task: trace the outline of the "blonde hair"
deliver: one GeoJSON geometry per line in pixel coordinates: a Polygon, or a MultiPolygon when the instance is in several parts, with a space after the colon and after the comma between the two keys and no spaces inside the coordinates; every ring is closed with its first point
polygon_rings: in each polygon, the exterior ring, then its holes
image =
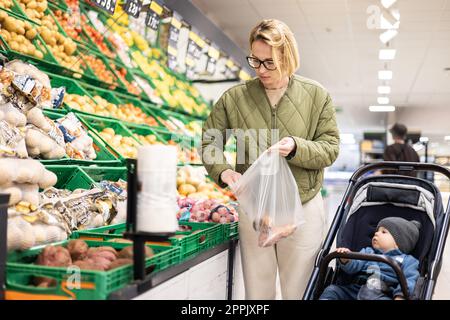
{"type": "Polygon", "coordinates": [[[289,27],[284,23],[275,19],[267,19],[260,22],[251,32],[249,40],[251,48],[254,41],[261,40],[272,47],[272,56],[276,67],[280,75],[285,74],[291,76],[299,67],[299,56],[297,43],[293,34],[289,27]]]}

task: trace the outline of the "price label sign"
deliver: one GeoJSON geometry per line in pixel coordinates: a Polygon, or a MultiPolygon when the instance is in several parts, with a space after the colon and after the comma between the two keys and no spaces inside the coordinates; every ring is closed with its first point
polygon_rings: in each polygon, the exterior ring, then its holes
{"type": "Polygon", "coordinates": [[[177,57],[173,55],[169,54],[168,57],[168,66],[170,69],[175,71],[177,67],[177,57]]]}
{"type": "Polygon", "coordinates": [[[92,0],[89,2],[100,8],[106,11],[111,14],[114,14],[115,9],[117,1],[118,0],[92,0]]]}
{"type": "Polygon", "coordinates": [[[157,31],[160,23],[160,17],[163,11],[163,10],[162,6],[157,3],[156,1],[152,1],[149,6],[146,18],[146,22],[145,22],[147,26],[156,31],[157,31]]]}
{"type": "Polygon", "coordinates": [[[138,18],[142,8],[142,1],[140,0],[127,0],[124,7],[125,12],[127,12],[127,13],[135,18],[138,18]]]}

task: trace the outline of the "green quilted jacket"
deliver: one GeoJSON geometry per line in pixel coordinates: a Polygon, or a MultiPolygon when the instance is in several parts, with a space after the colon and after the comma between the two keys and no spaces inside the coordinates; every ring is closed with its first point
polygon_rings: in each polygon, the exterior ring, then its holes
{"type": "Polygon", "coordinates": [[[275,108],[272,108],[261,82],[256,78],[234,87],[225,92],[213,108],[203,127],[202,152],[202,157],[205,167],[212,179],[222,187],[227,186],[220,179],[221,172],[234,168],[226,162],[223,152],[225,143],[230,135],[236,136],[238,157],[241,148],[245,146],[245,158],[237,164],[235,170],[242,174],[246,171],[255,159],[249,152],[249,145],[256,142],[261,152],[278,141],[272,141],[272,130],[277,129],[279,139],[289,136],[293,137],[297,145],[295,154],[289,156],[288,163],[297,183],[298,189],[302,202],[305,203],[311,199],[319,192],[323,182],[323,169],[333,163],[339,154],[339,133],[336,122],[335,111],[330,96],[322,86],[313,80],[295,75],[290,78],[287,90],[275,108]],[[246,136],[235,134],[236,129],[267,129],[265,135],[258,134],[258,139],[250,134],[246,136]],[[223,139],[218,139],[219,135],[209,133],[221,131],[223,139]]]}

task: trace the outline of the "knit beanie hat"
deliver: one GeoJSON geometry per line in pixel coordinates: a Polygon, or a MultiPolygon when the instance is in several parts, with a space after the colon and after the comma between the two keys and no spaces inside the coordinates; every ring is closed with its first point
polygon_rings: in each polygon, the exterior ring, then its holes
{"type": "Polygon", "coordinates": [[[410,221],[402,218],[396,217],[390,217],[382,219],[378,224],[377,229],[381,226],[385,228],[390,232],[399,248],[403,253],[408,254],[413,251],[419,238],[419,231],[421,226],[420,222],[414,220],[410,221]]]}

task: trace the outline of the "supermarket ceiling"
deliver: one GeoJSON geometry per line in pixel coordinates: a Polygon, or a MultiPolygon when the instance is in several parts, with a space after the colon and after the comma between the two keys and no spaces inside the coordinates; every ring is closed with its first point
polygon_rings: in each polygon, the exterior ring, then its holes
{"type": "MultiPolygon", "coordinates": [[[[395,59],[387,62],[379,60],[379,50],[387,47],[378,39],[383,30],[369,29],[367,23],[371,4],[381,6],[379,0],[207,0],[191,0],[194,4],[215,23],[246,52],[248,52],[248,33],[263,18],[275,18],[286,22],[294,32],[299,45],[301,64],[299,74],[320,81],[331,93],[336,105],[342,106],[341,124],[345,127],[361,127],[367,129],[385,127],[389,115],[385,113],[372,113],[367,109],[371,105],[376,105],[378,96],[377,89],[384,82],[378,79],[378,71],[385,69],[393,71],[393,78],[385,83],[391,87],[389,104],[397,107],[397,116],[405,113],[404,109],[416,108],[412,112],[419,114],[423,112],[442,112],[446,107],[450,107],[450,71],[443,70],[450,67],[450,0],[399,0],[394,4],[400,13],[400,25],[397,36],[389,42],[389,47],[397,50],[395,59]]],[[[436,121],[429,130],[435,133],[450,132],[449,121],[436,121]]],[[[419,122],[412,127],[422,126],[419,122]]]]}

